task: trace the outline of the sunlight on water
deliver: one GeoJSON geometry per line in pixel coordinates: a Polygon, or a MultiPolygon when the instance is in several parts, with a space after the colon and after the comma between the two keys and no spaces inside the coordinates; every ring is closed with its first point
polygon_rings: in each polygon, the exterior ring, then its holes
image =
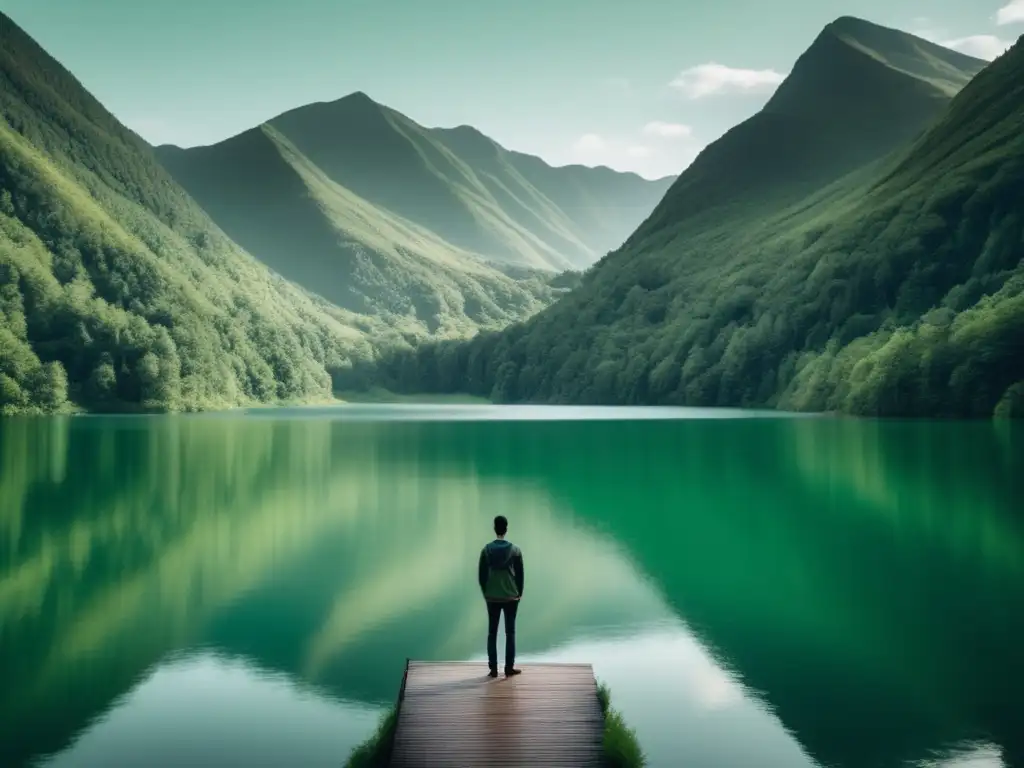
{"type": "MultiPolygon", "coordinates": [[[[608,421],[755,418],[814,418],[814,414],[780,412],[776,410],[755,410],[658,406],[565,406],[531,405],[449,404],[373,404],[353,403],[335,406],[282,409],[268,408],[255,408],[244,412],[248,415],[269,418],[326,418],[357,421],[608,421]]],[[[235,414],[215,414],[223,418],[235,414]]]]}

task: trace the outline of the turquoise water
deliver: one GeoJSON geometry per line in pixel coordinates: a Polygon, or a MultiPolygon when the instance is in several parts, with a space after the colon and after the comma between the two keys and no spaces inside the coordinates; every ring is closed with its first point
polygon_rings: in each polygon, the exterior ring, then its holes
{"type": "Polygon", "coordinates": [[[482,659],[486,628],[473,570],[495,513],[510,517],[509,537],[524,549],[527,585],[518,623],[521,660],[591,662],[656,766],[1024,766],[1024,651],[1024,435],[1019,427],[986,423],[860,421],[715,411],[370,405],[167,417],[80,417],[0,420],[0,745],[12,766],[339,765],[394,700],[405,659],[482,659]]]}

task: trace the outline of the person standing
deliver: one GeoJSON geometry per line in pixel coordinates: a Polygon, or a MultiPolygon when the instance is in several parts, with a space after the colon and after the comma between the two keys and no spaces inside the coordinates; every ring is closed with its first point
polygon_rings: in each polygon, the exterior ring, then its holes
{"type": "Polygon", "coordinates": [[[524,582],[523,558],[521,549],[505,539],[509,522],[503,515],[494,517],[494,530],[497,538],[485,546],[481,552],[478,570],[479,584],[487,605],[488,619],[487,651],[490,677],[498,677],[497,650],[497,635],[499,622],[503,613],[506,641],[504,673],[507,677],[520,674],[521,670],[515,669],[515,629],[518,606],[523,594],[524,582]]]}

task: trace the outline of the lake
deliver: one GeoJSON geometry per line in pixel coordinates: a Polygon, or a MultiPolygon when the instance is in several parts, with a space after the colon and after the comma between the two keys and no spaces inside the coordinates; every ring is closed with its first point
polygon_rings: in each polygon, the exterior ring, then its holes
{"type": "Polygon", "coordinates": [[[405,659],[482,660],[487,620],[475,581],[476,561],[496,513],[510,520],[509,538],[524,550],[526,586],[518,625],[519,660],[591,662],[655,766],[743,767],[1024,766],[1024,430],[1016,425],[984,422],[885,422],[695,410],[356,405],[331,408],[152,417],[104,416],[0,420],[0,763],[6,766],[340,766],[396,697],[405,659]]]}

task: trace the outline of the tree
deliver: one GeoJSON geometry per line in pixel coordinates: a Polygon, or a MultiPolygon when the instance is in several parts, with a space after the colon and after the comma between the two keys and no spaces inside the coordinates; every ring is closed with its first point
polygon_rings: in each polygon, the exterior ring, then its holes
{"type": "Polygon", "coordinates": [[[103,360],[95,366],[90,376],[88,384],[89,393],[92,398],[100,402],[108,402],[112,400],[116,391],[117,381],[115,370],[110,358],[106,356],[103,360]]]}
{"type": "Polygon", "coordinates": [[[67,390],[68,382],[67,375],[61,362],[53,361],[44,364],[31,373],[28,381],[32,399],[43,409],[51,412],[60,410],[67,402],[67,390]]]}
{"type": "Polygon", "coordinates": [[[18,382],[4,373],[0,373],[0,412],[10,409],[16,409],[21,408],[27,405],[27,397],[18,382]]]}
{"type": "Polygon", "coordinates": [[[146,405],[158,405],[165,402],[167,394],[162,384],[159,358],[152,352],[146,352],[139,360],[136,365],[136,374],[139,380],[141,400],[146,405]]]}

